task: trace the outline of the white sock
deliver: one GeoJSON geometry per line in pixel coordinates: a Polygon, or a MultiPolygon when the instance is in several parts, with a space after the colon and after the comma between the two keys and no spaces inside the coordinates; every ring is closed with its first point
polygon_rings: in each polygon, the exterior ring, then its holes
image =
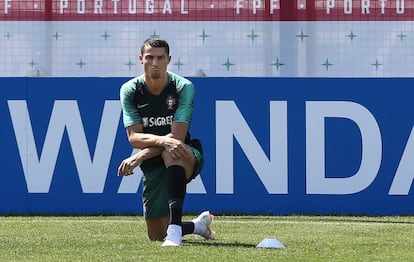
{"type": "Polygon", "coordinates": [[[167,234],[169,230],[170,231],[171,231],[175,233],[176,232],[181,232],[182,230],[181,226],[179,225],[174,224],[170,224],[167,229],[167,234]]]}

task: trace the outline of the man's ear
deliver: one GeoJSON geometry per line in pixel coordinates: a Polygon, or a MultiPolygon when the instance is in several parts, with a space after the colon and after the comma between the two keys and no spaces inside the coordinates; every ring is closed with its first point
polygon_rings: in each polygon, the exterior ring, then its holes
{"type": "Polygon", "coordinates": [[[142,55],[138,55],[140,56],[138,58],[142,65],[143,62],[143,58],[142,55]]]}

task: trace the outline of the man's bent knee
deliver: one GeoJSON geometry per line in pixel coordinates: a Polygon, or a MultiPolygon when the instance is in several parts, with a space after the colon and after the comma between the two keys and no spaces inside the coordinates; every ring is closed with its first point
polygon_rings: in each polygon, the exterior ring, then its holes
{"type": "Polygon", "coordinates": [[[161,235],[160,234],[148,233],[148,236],[149,240],[154,241],[163,241],[165,237],[165,234],[161,235]]]}
{"type": "Polygon", "coordinates": [[[163,241],[166,235],[167,228],[169,223],[169,216],[168,216],[158,219],[146,219],[147,228],[147,232],[148,238],[152,241],[163,241]]]}

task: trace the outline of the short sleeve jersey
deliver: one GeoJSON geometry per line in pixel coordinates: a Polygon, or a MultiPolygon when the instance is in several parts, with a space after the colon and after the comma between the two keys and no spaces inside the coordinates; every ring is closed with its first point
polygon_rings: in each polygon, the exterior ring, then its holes
{"type": "Polygon", "coordinates": [[[123,121],[125,128],[140,123],[143,125],[143,132],[159,135],[165,135],[171,132],[171,124],[174,122],[182,122],[190,124],[193,110],[194,86],[191,81],[185,78],[171,72],[167,72],[168,76],[168,81],[167,85],[159,95],[154,95],[149,92],[144,80],[144,75],[136,77],[126,82],[121,86],[120,93],[120,99],[123,111],[123,121]]]}

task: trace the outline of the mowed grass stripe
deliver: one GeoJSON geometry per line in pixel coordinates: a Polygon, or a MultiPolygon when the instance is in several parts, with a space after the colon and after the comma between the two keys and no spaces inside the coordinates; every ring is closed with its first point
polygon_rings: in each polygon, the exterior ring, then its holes
{"type": "MultiPolygon", "coordinates": [[[[387,217],[321,216],[241,216],[217,215],[212,228],[217,232],[215,240],[209,241],[191,236],[185,236],[182,247],[174,249],[161,247],[161,243],[149,241],[146,233],[145,222],[142,216],[44,216],[0,217],[0,261],[147,261],[206,261],[210,262],[219,261],[362,261],[414,261],[414,217],[405,216],[387,217]],[[259,249],[255,246],[265,238],[276,238],[284,244],[285,249],[259,249]]],[[[190,220],[195,216],[185,216],[184,220],[190,220]]]]}
{"type": "MultiPolygon", "coordinates": [[[[256,217],[252,216],[242,216],[232,217],[216,215],[213,224],[226,223],[230,224],[234,223],[241,224],[272,224],[276,223],[285,224],[317,224],[348,225],[382,225],[386,226],[391,224],[414,225],[414,217],[358,217],[320,216],[314,217],[310,216],[302,217],[278,216],[260,216],[256,217]]],[[[76,223],[80,222],[101,223],[145,223],[144,217],[139,216],[133,216],[125,218],[124,216],[111,216],[108,218],[99,218],[97,219],[93,216],[77,216],[73,217],[63,216],[58,217],[50,216],[33,217],[27,216],[8,216],[6,217],[0,217],[0,222],[5,223],[15,223],[21,221],[25,223],[43,223],[47,222],[60,223],[76,223]]],[[[185,216],[183,220],[190,220],[194,218],[185,216]]]]}

